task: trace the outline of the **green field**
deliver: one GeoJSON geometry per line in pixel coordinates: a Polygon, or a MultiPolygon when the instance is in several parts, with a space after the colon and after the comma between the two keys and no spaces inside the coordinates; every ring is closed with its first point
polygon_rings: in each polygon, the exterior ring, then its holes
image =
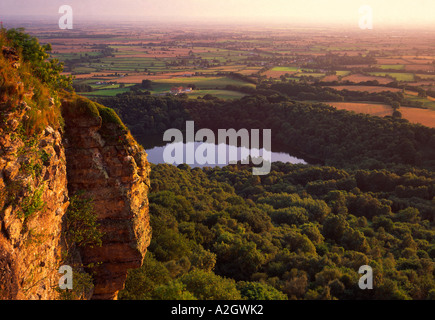
{"type": "Polygon", "coordinates": [[[350,74],[352,72],[348,71],[336,71],[336,75],[339,76],[345,77],[346,76],[350,74]]]}
{"type": "Polygon", "coordinates": [[[413,95],[406,94],[405,97],[408,100],[415,101],[419,101],[423,103],[423,107],[428,109],[435,110],[435,101],[431,101],[426,98],[420,97],[413,95]]]}
{"type": "Polygon", "coordinates": [[[185,86],[193,84],[199,89],[221,89],[228,85],[245,86],[255,87],[254,84],[249,83],[239,80],[232,79],[227,77],[178,77],[176,78],[162,79],[153,81],[153,84],[158,87],[162,87],[163,86],[169,89],[173,86],[185,86]]]}
{"type": "Polygon", "coordinates": [[[398,65],[393,65],[387,64],[389,65],[382,65],[378,66],[382,69],[389,70],[403,70],[405,66],[404,65],[396,64],[398,65]]]}
{"type": "MultiPolygon", "coordinates": [[[[94,83],[90,83],[90,86],[95,90],[111,90],[120,88],[120,84],[108,84],[98,85],[94,83]]],[[[135,84],[124,84],[125,88],[127,88],[132,86],[135,84]]]]}
{"type": "Polygon", "coordinates": [[[375,72],[371,72],[368,74],[375,76],[385,77],[385,76],[394,78],[395,79],[398,81],[414,81],[414,74],[410,73],[397,73],[389,72],[391,73],[375,72]]]}
{"type": "Polygon", "coordinates": [[[169,70],[165,63],[154,58],[133,58],[117,57],[113,58],[107,58],[101,59],[101,63],[95,63],[90,66],[97,68],[101,70],[107,70],[120,72],[121,71],[127,72],[138,71],[144,71],[146,70],[152,72],[164,72],[169,70]]]}
{"type": "Polygon", "coordinates": [[[291,66],[292,67],[275,67],[271,69],[271,71],[275,71],[290,72],[296,72],[300,71],[300,68],[299,67],[295,67],[291,66]]]}
{"type": "Polygon", "coordinates": [[[74,69],[74,73],[79,74],[85,74],[94,72],[98,69],[91,67],[79,66],[81,67],[78,67],[74,69]]]}
{"type": "Polygon", "coordinates": [[[224,90],[196,90],[191,93],[187,94],[189,98],[195,98],[202,97],[205,95],[209,94],[225,100],[228,99],[239,99],[247,95],[244,93],[234,91],[224,90]]]}
{"type": "Polygon", "coordinates": [[[294,75],[295,77],[308,76],[306,77],[311,76],[315,78],[321,78],[325,76],[325,73],[316,73],[304,72],[300,72],[302,73],[298,73],[294,75]]]}
{"type": "Polygon", "coordinates": [[[87,92],[81,93],[79,94],[88,97],[94,97],[111,96],[115,96],[118,94],[127,92],[131,89],[127,87],[125,88],[121,88],[107,89],[99,90],[91,92],[87,92]]]}

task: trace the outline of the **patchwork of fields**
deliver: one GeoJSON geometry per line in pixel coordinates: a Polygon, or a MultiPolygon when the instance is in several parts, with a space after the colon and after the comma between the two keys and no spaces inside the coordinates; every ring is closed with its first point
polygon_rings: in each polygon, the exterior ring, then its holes
{"type": "MultiPolygon", "coordinates": [[[[133,35],[117,30],[106,30],[111,37],[91,29],[68,40],[68,45],[61,39],[47,36],[45,41],[52,43],[54,56],[65,63],[67,73],[75,76],[75,84],[85,86],[81,94],[91,97],[113,96],[133,90],[146,90],[155,95],[170,94],[174,87],[194,88],[186,94],[193,99],[207,95],[215,96],[221,99],[236,99],[248,95],[243,87],[254,88],[263,81],[300,81],[309,83],[322,82],[327,86],[337,90],[362,91],[370,93],[393,92],[403,92],[406,99],[421,105],[421,109],[400,107],[403,118],[430,126],[434,125],[431,111],[435,113],[435,98],[418,95],[416,90],[404,90],[403,85],[435,91],[435,58],[432,54],[432,45],[423,39],[418,43],[411,34],[404,34],[401,39],[393,38],[381,43],[376,36],[366,35],[367,39],[356,42],[351,36],[329,39],[326,34],[304,30],[275,30],[273,39],[265,32],[254,30],[241,33],[232,30],[222,34],[201,30],[182,31],[168,27],[167,30],[145,29],[139,28],[133,35]],[[141,89],[143,80],[151,80],[151,86],[141,89]]],[[[392,111],[390,105],[338,102],[333,104],[338,108],[380,116],[391,115],[392,111]]]]}

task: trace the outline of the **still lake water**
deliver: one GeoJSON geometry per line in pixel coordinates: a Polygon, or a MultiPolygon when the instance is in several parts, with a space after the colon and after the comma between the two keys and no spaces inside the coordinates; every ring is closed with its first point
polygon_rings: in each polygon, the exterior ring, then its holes
{"type": "MultiPolygon", "coordinates": [[[[186,163],[186,148],[192,150],[197,150],[198,147],[202,145],[208,145],[208,148],[214,148],[215,159],[214,164],[207,163],[203,164],[198,163],[196,157],[195,158],[194,164],[188,164],[192,167],[213,167],[217,166],[222,167],[229,164],[230,145],[225,144],[226,152],[226,161],[224,163],[218,159],[218,145],[214,144],[209,144],[202,142],[189,143],[194,145],[192,149],[192,145],[186,147],[186,143],[179,142],[177,147],[182,147],[183,153],[183,163],[186,163]]],[[[146,149],[148,156],[148,162],[155,164],[160,164],[165,163],[163,154],[165,149],[170,144],[163,146],[158,146],[146,149]]],[[[290,155],[290,154],[282,152],[271,152],[271,162],[279,162],[297,164],[308,164],[304,160],[290,155]]],[[[248,149],[241,147],[237,147],[237,161],[242,161],[242,155],[253,154],[263,156],[262,150],[254,149],[248,149]]],[[[172,147],[176,147],[174,143],[171,143],[172,147]]],[[[177,162],[174,165],[182,164],[177,162]]]]}

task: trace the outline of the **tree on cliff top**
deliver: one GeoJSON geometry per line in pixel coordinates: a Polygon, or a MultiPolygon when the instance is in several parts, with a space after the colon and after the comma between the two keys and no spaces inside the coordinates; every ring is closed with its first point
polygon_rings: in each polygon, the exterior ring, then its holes
{"type": "Polygon", "coordinates": [[[69,91],[73,91],[72,84],[72,76],[60,75],[63,71],[63,63],[60,63],[58,59],[50,59],[50,55],[49,53],[52,49],[51,44],[41,45],[37,38],[25,33],[23,28],[4,30],[2,30],[11,45],[21,53],[23,60],[31,65],[32,73],[44,83],[56,90],[61,89],[65,89],[69,91]]]}

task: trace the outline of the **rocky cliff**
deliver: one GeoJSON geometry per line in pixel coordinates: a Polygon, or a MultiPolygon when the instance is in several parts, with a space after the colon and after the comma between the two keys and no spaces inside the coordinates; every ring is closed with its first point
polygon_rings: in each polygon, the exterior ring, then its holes
{"type": "Polygon", "coordinates": [[[22,137],[17,132],[18,126],[26,110],[22,107],[19,111],[11,113],[4,117],[9,130],[3,127],[0,131],[0,219],[1,226],[0,241],[0,297],[7,299],[55,299],[58,295],[54,289],[59,279],[58,269],[61,263],[62,249],[61,243],[62,233],[62,221],[68,206],[68,196],[65,153],[62,142],[62,134],[48,126],[34,141],[30,142],[22,137]],[[44,159],[38,158],[41,153],[45,155],[44,159]]]}
{"type": "Polygon", "coordinates": [[[95,281],[94,299],[115,299],[118,291],[123,288],[128,269],[140,267],[151,238],[150,232],[147,197],[149,186],[149,178],[150,168],[144,150],[135,142],[113,110],[80,98],[74,101],[65,101],[63,104],[65,127],[68,189],[70,193],[84,192],[87,196],[93,198],[94,208],[103,233],[102,246],[80,249],[81,259],[85,265],[93,264],[98,265],[92,269],[95,281]]]}
{"type": "Polygon", "coordinates": [[[149,166],[145,152],[131,136],[114,111],[75,95],[63,94],[63,100],[50,98],[47,93],[36,91],[35,84],[28,86],[16,71],[19,67],[17,56],[7,49],[0,60],[0,170],[0,299],[59,299],[63,293],[59,288],[59,266],[71,263],[77,274],[91,274],[93,286],[90,294],[81,297],[96,299],[116,299],[118,291],[122,289],[129,269],[141,266],[151,235],[148,213],[149,166]],[[90,246],[80,246],[68,243],[66,225],[71,197],[79,194],[91,200],[98,230],[102,236],[98,245],[90,246]]]}

